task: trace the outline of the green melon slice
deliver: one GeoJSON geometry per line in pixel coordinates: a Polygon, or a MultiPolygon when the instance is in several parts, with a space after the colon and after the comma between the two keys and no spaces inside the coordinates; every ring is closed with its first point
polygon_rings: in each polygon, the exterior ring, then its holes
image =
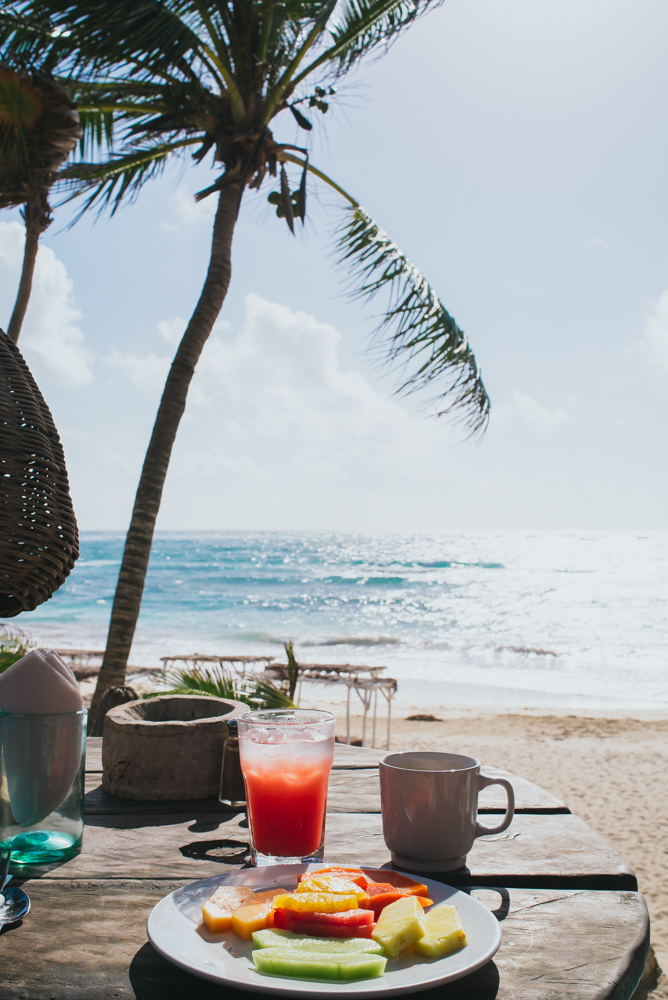
{"type": "Polygon", "coordinates": [[[262,973],[289,977],[335,981],[377,978],[383,975],[387,960],[377,955],[365,954],[330,954],[313,951],[297,951],[293,948],[277,948],[270,947],[253,950],[252,956],[257,970],[262,973]]]}
{"type": "Polygon", "coordinates": [[[383,949],[381,945],[371,939],[355,938],[320,938],[301,935],[290,931],[271,929],[264,929],[253,933],[252,938],[254,945],[259,948],[279,947],[320,952],[334,955],[364,953],[377,954],[383,954],[383,949]]]}

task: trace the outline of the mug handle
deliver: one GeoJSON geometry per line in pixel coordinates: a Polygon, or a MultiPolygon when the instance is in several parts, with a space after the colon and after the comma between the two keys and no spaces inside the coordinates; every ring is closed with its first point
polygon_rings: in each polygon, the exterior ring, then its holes
{"type": "Polygon", "coordinates": [[[508,801],[506,812],[502,820],[498,826],[488,827],[476,822],[474,837],[476,838],[484,835],[497,834],[506,830],[509,826],[513,818],[515,809],[515,799],[514,790],[509,780],[502,778],[489,777],[479,773],[478,780],[478,789],[479,791],[491,785],[496,784],[502,785],[506,789],[508,801]]]}

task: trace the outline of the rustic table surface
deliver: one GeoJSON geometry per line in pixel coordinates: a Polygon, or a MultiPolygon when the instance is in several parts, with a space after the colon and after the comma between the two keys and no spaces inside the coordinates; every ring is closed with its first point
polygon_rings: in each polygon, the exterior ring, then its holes
{"type": "MultiPolygon", "coordinates": [[[[86,785],[87,821],[81,856],[53,870],[37,872],[24,884],[32,900],[32,912],[22,924],[0,933],[0,1000],[125,1000],[240,1000],[251,995],[194,978],[161,958],[146,940],[145,922],[153,905],[167,893],[193,880],[246,864],[248,832],[244,813],[225,811],[214,800],[171,803],[134,803],[110,797],[101,789],[101,740],[90,739],[88,744],[86,785]]],[[[506,833],[477,840],[465,869],[441,878],[466,890],[491,909],[503,926],[503,942],[496,956],[481,970],[455,983],[419,994],[441,1000],[603,1000],[629,1000],[644,969],[649,939],[648,914],[633,871],[617,852],[555,797],[525,779],[508,774],[516,790],[516,816],[506,833]]],[[[337,745],[330,784],[325,861],[379,867],[391,862],[382,837],[377,767],[381,752],[337,745]]],[[[480,812],[493,824],[504,807],[504,792],[494,785],[481,793],[480,812]]],[[[482,768],[487,774],[507,774],[494,768],[482,768]]]]}

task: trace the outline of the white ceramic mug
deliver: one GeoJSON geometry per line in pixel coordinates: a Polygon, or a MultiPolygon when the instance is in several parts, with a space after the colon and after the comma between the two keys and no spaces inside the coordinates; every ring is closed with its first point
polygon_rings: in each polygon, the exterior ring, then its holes
{"type": "Polygon", "coordinates": [[[514,790],[507,779],[486,777],[480,773],[481,762],[473,757],[430,750],[387,754],[380,761],[381,804],[384,839],[396,866],[414,871],[443,872],[455,870],[465,865],[467,855],[478,836],[501,833],[510,825],[514,814],[514,790]],[[507,810],[500,824],[489,828],[477,822],[479,790],[493,784],[500,784],[506,789],[508,800],[507,810]]]}

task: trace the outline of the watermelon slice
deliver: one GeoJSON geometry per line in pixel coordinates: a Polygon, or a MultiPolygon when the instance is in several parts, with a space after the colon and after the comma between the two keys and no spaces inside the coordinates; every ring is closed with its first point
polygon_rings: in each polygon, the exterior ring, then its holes
{"type": "Polygon", "coordinates": [[[374,922],[374,914],[370,909],[358,908],[335,912],[309,911],[296,911],[277,907],[276,914],[282,912],[288,916],[296,922],[312,922],[325,924],[329,926],[354,926],[370,924],[374,922]]]}
{"type": "MultiPolygon", "coordinates": [[[[333,916],[335,914],[310,914],[305,916],[321,918],[317,920],[306,920],[291,911],[275,910],[274,925],[277,929],[288,930],[300,934],[319,937],[332,938],[370,938],[374,928],[373,915],[372,911],[351,911],[357,914],[361,912],[367,915],[368,922],[363,924],[359,923],[325,920],[321,919],[333,916]]],[[[342,914],[336,914],[338,918],[342,914]]]]}

